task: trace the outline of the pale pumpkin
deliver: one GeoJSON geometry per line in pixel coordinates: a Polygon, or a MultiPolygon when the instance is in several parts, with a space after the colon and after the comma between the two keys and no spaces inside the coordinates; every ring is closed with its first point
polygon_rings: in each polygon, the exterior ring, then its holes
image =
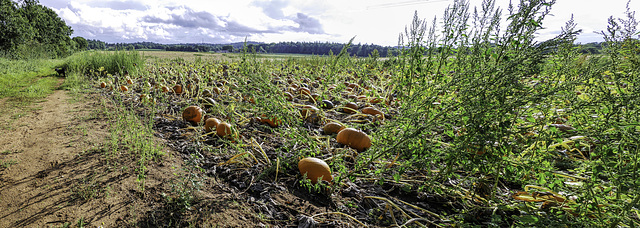
{"type": "Polygon", "coordinates": [[[318,179],[324,180],[330,182],[333,180],[330,169],[325,161],[317,158],[308,157],[299,161],[298,166],[301,175],[306,175],[309,180],[313,183],[317,183],[318,179]]]}
{"type": "Polygon", "coordinates": [[[361,152],[371,147],[371,140],[367,134],[362,131],[352,128],[345,128],[338,133],[337,138],[337,142],[341,144],[346,145],[357,150],[357,151],[361,152]]]}

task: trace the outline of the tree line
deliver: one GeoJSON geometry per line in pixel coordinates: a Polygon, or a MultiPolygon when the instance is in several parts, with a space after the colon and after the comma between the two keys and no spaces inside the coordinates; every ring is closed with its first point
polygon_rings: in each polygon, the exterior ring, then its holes
{"type": "MultiPolygon", "coordinates": [[[[120,43],[106,43],[102,41],[89,39],[88,42],[88,49],[109,50],[131,50],[150,49],[170,51],[199,52],[241,52],[245,49],[247,52],[266,53],[308,54],[315,55],[329,55],[332,53],[338,54],[345,45],[341,43],[321,42],[277,42],[279,43],[240,42],[228,44],[209,44],[205,43],[191,44],[162,44],[150,42],[120,43]]],[[[395,47],[382,46],[373,44],[352,44],[348,51],[350,55],[354,56],[365,57],[369,56],[377,50],[379,56],[387,56],[399,53],[395,47]]]]}
{"type": "Polygon", "coordinates": [[[47,7],[40,5],[39,0],[23,0],[16,2],[9,0],[0,0],[0,57],[15,58],[54,58],[67,56],[76,51],[87,49],[88,43],[84,38],[80,37],[70,38],[73,31],[53,10],[47,7]]]}
{"type": "MultiPolygon", "coordinates": [[[[240,42],[228,44],[209,44],[205,43],[191,44],[162,44],[151,42],[119,43],[108,43],[98,40],[88,40],[88,48],[100,50],[132,50],[149,49],[169,51],[198,52],[242,52],[245,47],[247,52],[266,53],[308,54],[319,55],[330,55],[331,53],[338,54],[345,45],[341,43],[319,42],[277,42],[279,43],[240,42]]],[[[401,48],[397,47],[382,46],[373,44],[352,44],[347,52],[352,56],[365,57],[371,56],[375,49],[378,56],[396,56],[401,48]]],[[[593,42],[584,44],[575,44],[575,46],[580,53],[587,54],[600,54],[602,50],[604,42],[593,42]]]]}

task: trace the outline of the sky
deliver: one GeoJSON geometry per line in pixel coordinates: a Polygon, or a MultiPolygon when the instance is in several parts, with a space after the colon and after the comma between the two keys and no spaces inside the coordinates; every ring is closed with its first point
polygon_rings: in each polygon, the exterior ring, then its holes
{"type": "MultiPolygon", "coordinates": [[[[41,4],[53,9],[74,31],[73,35],[113,43],[126,43],[147,41],[166,44],[185,43],[216,43],[220,44],[245,41],[268,42],[293,41],[346,43],[350,38],[356,36],[354,43],[394,46],[398,44],[398,36],[411,21],[415,11],[422,19],[441,21],[445,9],[452,4],[454,0],[230,0],[71,0],[40,0],[41,4]]],[[[539,31],[537,39],[546,40],[557,35],[568,20],[573,16],[578,28],[584,30],[576,42],[585,43],[602,41],[602,35],[595,33],[606,29],[608,17],[625,18],[627,0],[558,0],[543,23],[544,29],[539,31]]],[[[509,0],[497,0],[496,5],[501,7],[505,13],[509,0]]],[[[629,6],[632,10],[640,8],[640,1],[632,1],[629,6]]],[[[470,0],[472,6],[480,4],[481,0],[470,0]]]]}

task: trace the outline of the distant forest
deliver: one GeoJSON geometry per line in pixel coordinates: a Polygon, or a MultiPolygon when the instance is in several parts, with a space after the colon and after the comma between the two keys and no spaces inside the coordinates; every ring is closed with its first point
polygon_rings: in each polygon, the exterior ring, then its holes
{"type": "MultiPolygon", "coordinates": [[[[242,42],[228,44],[208,44],[204,43],[196,44],[162,44],[150,42],[122,43],[107,43],[97,40],[88,40],[88,48],[102,50],[129,50],[152,49],[170,51],[199,52],[241,52],[246,44],[242,42]]],[[[340,43],[318,42],[290,42],[268,43],[246,42],[247,52],[266,53],[310,54],[315,55],[330,55],[330,53],[338,54],[345,45],[340,43]]],[[[399,52],[397,47],[382,46],[373,44],[352,44],[348,51],[352,56],[365,57],[375,55],[383,57],[397,55],[399,52]],[[374,54],[374,50],[377,50],[377,54],[374,54]]],[[[602,43],[598,42],[583,44],[576,44],[576,46],[581,53],[590,54],[600,54],[602,47],[602,43]]]]}
{"type": "MultiPolygon", "coordinates": [[[[129,50],[152,49],[171,51],[198,52],[242,52],[246,43],[241,42],[228,44],[208,44],[204,43],[194,44],[161,44],[150,42],[122,43],[107,43],[97,40],[88,40],[88,49],[113,50],[129,50]]],[[[247,52],[266,53],[312,54],[313,55],[328,55],[331,53],[338,54],[345,44],[340,43],[318,42],[288,42],[270,43],[246,42],[247,52]]],[[[349,53],[353,56],[365,57],[370,56],[376,49],[380,57],[395,55],[396,48],[371,44],[352,44],[349,49],[349,53]]]]}

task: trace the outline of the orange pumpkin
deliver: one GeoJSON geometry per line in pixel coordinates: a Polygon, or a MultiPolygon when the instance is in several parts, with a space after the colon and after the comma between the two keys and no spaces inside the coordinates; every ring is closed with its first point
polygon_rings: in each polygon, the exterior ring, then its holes
{"type": "Polygon", "coordinates": [[[320,110],[314,106],[310,105],[304,105],[301,111],[302,116],[306,118],[307,117],[312,114],[316,113],[320,110]]]}
{"type": "Polygon", "coordinates": [[[196,106],[189,106],[183,111],[182,116],[185,121],[188,121],[194,123],[199,123],[201,120],[203,115],[203,111],[200,107],[196,106]]]}
{"type": "Polygon", "coordinates": [[[122,85],[120,88],[121,91],[126,92],[129,90],[127,86],[122,85]]]}
{"type": "Polygon", "coordinates": [[[265,117],[267,116],[263,114],[263,116],[262,114],[260,119],[259,117],[260,122],[265,123],[267,123],[269,126],[274,128],[279,126],[280,125],[282,121],[274,117],[269,119],[269,118],[265,117]]]}
{"type": "Polygon", "coordinates": [[[162,86],[161,89],[163,93],[169,92],[169,88],[166,86],[162,86]]]}
{"type": "Polygon", "coordinates": [[[380,116],[380,118],[382,118],[384,117],[384,113],[381,111],[373,107],[367,107],[362,109],[362,113],[371,115],[376,116],[380,116]]]}
{"type": "Polygon", "coordinates": [[[205,97],[211,97],[213,96],[212,92],[208,89],[204,89],[202,92],[202,96],[205,97]]]}
{"type": "Polygon", "coordinates": [[[219,95],[223,92],[222,91],[220,88],[216,87],[214,87],[213,90],[214,93],[218,95],[219,95]]]}
{"type": "Polygon", "coordinates": [[[101,88],[105,88],[107,84],[105,82],[101,82],[100,85],[101,88]]]}
{"type": "Polygon", "coordinates": [[[205,132],[210,132],[215,129],[216,129],[220,122],[220,120],[216,118],[209,118],[205,120],[205,124],[204,126],[205,132]]]}
{"type": "Polygon", "coordinates": [[[301,175],[306,175],[309,180],[313,183],[316,184],[319,178],[326,181],[331,182],[333,178],[329,167],[325,161],[317,158],[308,157],[299,161],[298,166],[301,175]]]}
{"type": "Polygon", "coordinates": [[[232,131],[231,130],[231,126],[230,124],[225,122],[222,122],[218,124],[216,130],[218,136],[223,137],[230,135],[231,135],[232,131]]]}
{"type": "Polygon", "coordinates": [[[336,134],[338,133],[345,128],[344,126],[338,123],[334,122],[330,122],[330,123],[325,124],[323,128],[324,134],[336,134]]]}
{"type": "Polygon", "coordinates": [[[352,128],[345,128],[338,133],[337,138],[337,142],[341,144],[346,145],[357,150],[357,151],[361,152],[371,147],[371,140],[367,134],[362,131],[352,128]]]}
{"type": "Polygon", "coordinates": [[[181,94],[183,93],[182,86],[178,84],[179,85],[175,85],[173,88],[174,93],[177,94],[181,94]]]}
{"type": "Polygon", "coordinates": [[[370,103],[375,104],[382,102],[384,99],[380,97],[375,97],[377,98],[371,98],[369,101],[370,103]]]}
{"type": "Polygon", "coordinates": [[[305,87],[300,87],[298,90],[301,95],[310,95],[311,93],[310,89],[309,89],[305,87]]]}
{"type": "Polygon", "coordinates": [[[288,92],[284,92],[285,98],[287,101],[291,101],[293,100],[293,96],[292,94],[288,92]]]}
{"type": "Polygon", "coordinates": [[[343,111],[346,113],[352,114],[356,112],[355,110],[359,109],[358,108],[357,104],[353,102],[350,102],[348,103],[344,106],[348,108],[343,108],[343,111]]]}

